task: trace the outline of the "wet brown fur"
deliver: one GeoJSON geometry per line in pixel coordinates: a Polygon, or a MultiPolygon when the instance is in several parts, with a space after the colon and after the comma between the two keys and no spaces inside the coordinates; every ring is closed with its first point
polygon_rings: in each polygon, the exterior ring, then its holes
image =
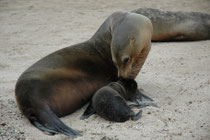
{"type": "MultiPolygon", "coordinates": [[[[17,100],[24,114],[25,114],[24,105],[25,100],[29,100],[26,98],[28,95],[32,102],[37,102],[38,98],[42,98],[43,102],[47,104],[59,117],[64,116],[71,113],[82,106],[90,99],[92,95],[97,89],[111,81],[116,79],[114,72],[116,69],[111,61],[104,61],[96,51],[92,54],[88,54],[88,52],[77,54],[72,54],[68,56],[69,58],[65,59],[66,55],[62,54],[62,52],[66,52],[68,51],[72,53],[74,52],[74,47],[69,47],[48,56],[39,61],[34,65],[24,72],[19,79],[16,88],[16,94],[17,100]],[[31,87],[36,88],[36,84],[34,84],[38,82],[37,88],[41,90],[47,88],[42,92],[34,93],[33,89],[27,89],[29,83],[31,87]],[[60,61],[58,60],[50,63],[50,58],[57,57],[58,53],[62,57],[60,61]],[[50,66],[42,65],[45,61],[49,61],[51,68],[47,68],[50,66]],[[72,58],[77,56],[75,55],[82,55],[76,61],[72,58]],[[20,88],[20,86],[25,86],[24,89],[20,88]],[[57,65],[61,65],[61,68],[55,66],[57,65]],[[21,84],[25,80],[25,85],[21,84]],[[25,93],[23,93],[23,90],[26,90],[25,93]],[[76,62],[71,63],[71,61],[75,61],[76,62]],[[39,68],[35,67],[38,65],[39,68]],[[109,65],[106,64],[109,63],[109,65]]],[[[25,108],[29,107],[27,103],[25,108]]],[[[30,107],[33,109],[36,105],[30,107]]]]}

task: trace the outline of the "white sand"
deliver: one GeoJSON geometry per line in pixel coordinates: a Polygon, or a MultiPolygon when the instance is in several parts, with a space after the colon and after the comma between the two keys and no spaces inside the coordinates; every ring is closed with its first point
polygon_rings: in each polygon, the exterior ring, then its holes
{"type": "MultiPolygon", "coordinates": [[[[142,7],[147,7],[158,8],[164,10],[173,10],[194,11],[210,13],[210,0],[185,0],[185,3],[178,0],[112,0],[36,0],[0,0],[0,139],[15,139],[19,138],[34,139],[67,139],[64,135],[50,136],[46,135],[31,125],[27,119],[20,113],[15,102],[14,89],[16,81],[21,73],[32,64],[41,58],[50,53],[60,49],[89,39],[95,32],[106,18],[113,12],[119,10],[125,10],[130,11],[142,7]]],[[[82,114],[85,108],[83,108],[73,114],[62,118],[65,123],[78,131],[82,132],[83,136],[75,139],[102,139],[105,135],[107,139],[134,140],[140,139],[147,140],[210,140],[210,41],[201,41],[197,42],[169,43],[153,43],[151,52],[142,70],[137,79],[139,87],[143,90],[143,92],[154,99],[159,104],[160,108],[156,108],[148,107],[143,109],[143,117],[137,121],[128,121],[124,123],[113,123],[105,120],[96,115],[91,116],[88,120],[79,120],[80,115],[82,114]]]]}

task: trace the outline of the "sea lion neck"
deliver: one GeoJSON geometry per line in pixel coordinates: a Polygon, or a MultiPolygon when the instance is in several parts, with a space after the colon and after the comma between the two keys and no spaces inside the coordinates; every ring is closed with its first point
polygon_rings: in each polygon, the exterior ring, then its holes
{"type": "Polygon", "coordinates": [[[109,16],[99,28],[93,36],[92,36],[90,40],[94,45],[95,48],[99,53],[102,57],[107,59],[107,57],[109,61],[112,62],[110,47],[112,37],[111,32],[111,27],[110,29],[111,21],[109,16]]]}
{"type": "Polygon", "coordinates": [[[107,58],[105,59],[109,58],[109,61],[113,62],[112,61],[111,48],[111,44],[116,26],[118,26],[125,17],[125,16],[127,13],[128,12],[119,11],[114,13],[106,19],[102,25],[99,28],[96,32],[91,38],[90,40],[93,44],[94,42],[94,46],[99,53],[100,53],[102,57],[107,58]]]}

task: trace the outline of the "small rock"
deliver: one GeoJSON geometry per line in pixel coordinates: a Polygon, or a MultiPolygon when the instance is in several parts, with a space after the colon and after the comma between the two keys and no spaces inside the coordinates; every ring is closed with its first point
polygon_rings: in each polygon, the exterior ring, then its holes
{"type": "Polygon", "coordinates": [[[5,123],[0,123],[0,125],[4,126],[8,124],[5,123]]]}
{"type": "Polygon", "coordinates": [[[101,140],[110,140],[112,139],[106,136],[105,135],[102,139],[101,137],[101,140]]]}

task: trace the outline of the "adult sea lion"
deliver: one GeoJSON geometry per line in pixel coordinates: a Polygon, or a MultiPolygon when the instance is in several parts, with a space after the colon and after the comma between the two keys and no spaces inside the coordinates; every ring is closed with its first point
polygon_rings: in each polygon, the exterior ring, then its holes
{"type": "Polygon", "coordinates": [[[208,14],[201,13],[197,12],[184,12],[180,11],[176,12],[170,11],[162,11],[157,9],[147,8],[141,8],[134,10],[131,12],[143,15],[149,18],[151,21],[153,25],[153,30],[152,41],[189,41],[202,40],[206,40],[210,39],[210,15],[208,14]]]}
{"type": "Polygon", "coordinates": [[[57,51],[41,59],[26,70],[18,79],[15,90],[17,103],[22,112],[34,126],[43,131],[52,134],[61,133],[70,136],[82,135],[80,133],[65,125],[59,118],[60,117],[70,114],[81,107],[88,102],[97,89],[113,81],[117,81],[119,77],[130,78],[134,79],[137,75],[145,61],[151,46],[152,28],[152,24],[148,18],[139,14],[124,12],[115,12],[105,20],[105,21],[94,35],[89,40],[57,51]]]}
{"type": "Polygon", "coordinates": [[[136,120],[140,118],[142,113],[141,109],[136,115],[131,109],[127,103],[126,100],[128,100],[136,93],[137,89],[137,83],[132,79],[121,79],[116,82],[112,82],[105,86],[97,90],[95,94],[93,96],[91,100],[89,105],[82,116],[81,115],[81,119],[85,119],[92,115],[96,113],[102,117],[110,121],[118,122],[122,122],[126,121],[131,118],[132,120],[136,120]]]}

